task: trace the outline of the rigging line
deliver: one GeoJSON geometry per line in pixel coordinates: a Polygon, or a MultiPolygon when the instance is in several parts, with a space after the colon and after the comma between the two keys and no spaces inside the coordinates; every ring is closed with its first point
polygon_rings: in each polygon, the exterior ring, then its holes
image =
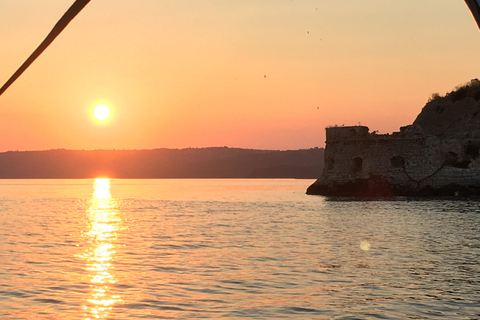
{"type": "Polygon", "coordinates": [[[479,28],[480,28],[480,0],[465,0],[465,2],[469,8],[479,28]]]}
{"type": "Polygon", "coordinates": [[[48,35],[32,54],[28,58],[10,78],[0,89],[0,95],[2,95],[7,89],[38,57],[54,40],[65,28],[85,6],[91,1],[89,0],[76,0],[72,5],[55,25],[48,35]]]}
{"type": "MultiPolygon", "coordinates": [[[[11,77],[0,89],[0,97],[7,89],[38,57],[53,41],[85,6],[91,1],[89,0],[76,0],[72,5],[57,23],[44,40],[30,56],[11,77]]],[[[465,2],[469,8],[480,29],[480,0],[465,0],[465,2]]]]}

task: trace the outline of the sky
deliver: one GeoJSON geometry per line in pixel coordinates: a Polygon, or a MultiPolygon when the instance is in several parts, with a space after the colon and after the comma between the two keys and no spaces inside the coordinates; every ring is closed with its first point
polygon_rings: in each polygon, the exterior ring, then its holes
{"type": "MultiPolygon", "coordinates": [[[[463,0],[427,0],[417,1],[371,0],[358,1],[350,0],[174,0],[92,0],[53,43],[0,98],[0,151],[64,149],[135,149],[207,147],[223,146],[259,149],[284,150],[325,147],[325,127],[337,125],[364,125],[383,134],[398,131],[401,126],[411,124],[433,93],[444,94],[480,75],[480,32],[463,0]],[[93,111],[98,104],[108,105],[112,115],[105,121],[94,120],[93,111]]],[[[39,44],[73,2],[65,0],[0,0],[0,86],[7,80],[39,44]]]]}

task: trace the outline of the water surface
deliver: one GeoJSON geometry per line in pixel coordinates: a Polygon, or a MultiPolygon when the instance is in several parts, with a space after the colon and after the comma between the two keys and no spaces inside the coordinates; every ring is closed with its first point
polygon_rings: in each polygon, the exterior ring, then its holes
{"type": "Polygon", "coordinates": [[[321,197],[304,195],[311,180],[0,180],[0,319],[314,319],[480,319],[480,210],[477,202],[463,201],[332,201],[321,197]]]}

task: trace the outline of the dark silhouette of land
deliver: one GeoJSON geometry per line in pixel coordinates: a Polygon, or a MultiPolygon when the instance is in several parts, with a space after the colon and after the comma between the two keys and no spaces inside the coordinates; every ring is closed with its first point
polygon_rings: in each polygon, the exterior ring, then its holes
{"type": "Polygon", "coordinates": [[[243,149],[222,147],[207,148],[132,150],[69,150],[61,149],[42,151],[12,151],[0,153],[0,179],[73,178],[92,178],[103,176],[114,178],[308,178],[314,179],[319,177],[323,169],[323,148],[284,151],[243,149]]]}

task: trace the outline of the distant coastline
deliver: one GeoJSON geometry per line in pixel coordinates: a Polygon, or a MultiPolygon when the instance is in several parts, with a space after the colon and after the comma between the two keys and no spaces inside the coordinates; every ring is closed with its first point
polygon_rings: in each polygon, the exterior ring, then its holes
{"type": "Polygon", "coordinates": [[[315,179],[319,177],[323,169],[323,148],[316,148],[286,151],[246,149],[222,147],[205,148],[132,150],[70,150],[60,149],[41,151],[11,151],[0,153],[0,179],[44,179],[93,178],[103,176],[113,178],[282,178],[315,179]]]}

